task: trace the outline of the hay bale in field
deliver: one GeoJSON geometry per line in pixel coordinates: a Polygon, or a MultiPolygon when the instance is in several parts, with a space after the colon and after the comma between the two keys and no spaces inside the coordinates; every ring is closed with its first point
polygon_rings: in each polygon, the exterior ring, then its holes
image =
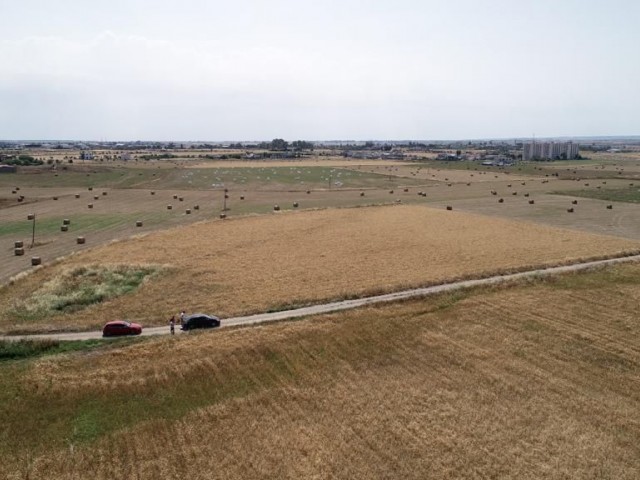
{"type": "Polygon", "coordinates": [[[178,199],[181,203],[182,201],[183,203],[184,199],[183,197],[179,197],[178,199]]]}
{"type": "Polygon", "coordinates": [[[586,186],[587,186],[591,185],[588,183],[583,184],[586,186]]]}
{"type": "Polygon", "coordinates": [[[107,196],[108,192],[104,191],[102,192],[102,196],[107,196]]]}
{"type": "Polygon", "coordinates": [[[469,182],[465,185],[470,186],[471,186],[471,182],[470,184],[469,182]]]}
{"type": "Polygon", "coordinates": [[[526,182],[521,182],[521,185],[524,186],[526,185],[526,182]]]}
{"type": "Polygon", "coordinates": [[[577,205],[578,203],[578,201],[577,200],[573,200],[572,203],[573,205],[577,205]]]}
{"type": "Polygon", "coordinates": [[[21,190],[20,189],[20,187],[16,186],[13,188],[17,191],[21,190]]]}
{"type": "Polygon", "coordinates": [[[571,208],[567,209],[568,214],[569,213],[573,213],[574,212],[574,208],[571,208]]]}
{"type": "Polygon", "coordinates": [[[406,193],[410,190],[407,188],[405,188],[404,191],[406,193]]]}
{"type": "Polygon", "coordinates": [[[524,197],[528,197],[531,195],[529,193],[525,193],[524,196],[524,197]]]}
{"type": "Polygon", "coordinates": [[[602,181],[602,184],[606,184],[607,182],[606,181],[602,181]]]}
{"type": "Polygon", "coordinates": [[[80,198],[80,194],[75,194],[75,198],[78,199],[80,198]]]}
{"type": "Polygon", "coordinates": [[[62,233],[63,232],[67,232],[68,230],[68,225],[61,225],[60,229],[62,233]]]}
{"type": "Polygon", "coordinates": [[[23,202],[24,198],[24,196],[21,196],[17,198],[18,202],[23,202]]]}
{"type": "Polygon", "coordinates": [[[23,246],[23,241],[15,241],[14,244],[14,248],[22,248],[23,246]]]}
{"type": "Polygon", "coordinates": [[[614,205],[610,204],[606,206],[607,209],[611,209],[614,207],[612,206],[614,205]]]}
{"type": "Polygon", "coordinates": [[[447,186],[450,187],[453,185],[450,183],[448,183],[447,186]]]}
{"type": "Polygon", "coordinates": [[[31,258],[31,264],[32,266],[36,266],[41,264],[41,257],[35,256],[31,258]]]}
{"type": "Polygon", "coordinates": [[[293,202],[293,206],[294,208],[298,208],[299,207],[299,203],[297,202],[293,202]]]}
{"type": "Polygon", "coordinates": [[[91,209],[93,208],[93,204],[88,204],[88,208],[91,209]]]}
{"type": "Polygon", "coordinates": [[[35,214],[31,213],[32,214],[28,214],[27,219],[28,220],[34,220],[35,218],[35,214]]]}
{"type": "Polygon", "coordinates": [[[246,198],[244,196],[240,196],[240,200],[244,200],[246,198]]]}
{"type": "Polygon", "coordinates": [[[86,240],[85,241],[85,237],[80,236],[76,238],[76,243],[79,244],[85,244],[86,240]]]}
{"type": "Polygon", "coordinates": [[[190,213],[191,215],[191,209],[186,209],[185,212],[185,214],[189,215],[190,213]]]}
{"type": "Polygon", "coordinates": [[[519,192],[516,191],[512,192],[512,196],[513,194],[514,196],[518,194],[518,193],[519,192]]]}
{"type": "Polygon", "coordinates": [[[498,203],[504,203],[504,199],[502,198],[501,197],[498,201],[498,203]]]}
{"type": "Polygon", "coordinates": [[[150,193],[151,195],[155,195],[155,191],[151,191],[150,193]]]}
{"type": "Polygon", "coordinates": [[[512,187],[512,184],[508,184],[507,187],[510,188],[512,187]]]}
{"type": "Polygon", "coordinates": [[[58,199],[57,195],[56,197],[55,195],[53,198],[54,201],[57,201],[58,199]]]}
{"type": "Polygon", "coordinates": [[[93,190],[93,187],[88,187],[88,190],[91,191],[93,190]]]}
{"type": "Polygon", "coordinates": [[[12,194],[16,194],[18,192],[14,190],[11,191],[12,194]]]}
{"type": "Polygon", "coordinates": [[[199,204],[198,206],[197,204],[193,206],[194,211],[195,210],[199,210],[200,206],[199,208],[199,204]]]}
{"type": "Polygon", "coordinates": [[[97,195],[95,195],[94,198],[94,200],[98,200],[100,197],[97,195]]]}
{"type": "Polygon", "coordinates": [[[312,192],[309,190],[307,190],[306,193],[309,194],[312,192]]]}
{"type": "Polygon", "coordinates": [[[493,196],[497,195],[497,191],[493,190],[490,191],[491,195],[495,195],[493,196]]]}
{"type": "Polygon", "coordinates": [[[389,193],[389,194],[393,194],[394,192],[394,190],[390,190],[389,193]]]}
{"type": "Polygon", "coordinates": [[[172,210],[172,205],[167,205],[167,210],[172,210]]]}
{"type": "Polygon", "coordinates": [[[174,194],[173,197],[173,199],[178,199],[178,195],[176,194],[174,194]]]}
{"type": "Polygon", "coordinates": [[[446,205],[446,210],[450,211],[453,210],[453,207],[449,205],[447,207],[446,205]]]}
{"type": "Polygon", "coordinates": [[[535,203],[533,199],[532,199],[527,202],[531,205],[533,205],[535,203]]]}
{"type": "Polygon", "coordinates": [[[136,222],[136,227],[141,227],[143,226],[143,222],[139,220],[137,221],[136,222]]]}
{"type": "Polygon", "coordinates": [[[365,196],[365,193],[364,192],[360,192],[360,196],[363,197],[365,196]]]}
{"type": "Polygon", "coordinates": [[[17,256],[23,256],[24,254],[24,248],[20,247],[16,247],[18,248],[14,248],[14,255],[17,256]]]}
{"type": "Polygon", "coordinates": [[[422,197],[426,197],[427,196],[426,192],[422,192],[422,197]]]}
{"type": "Polygon", "coordinates": [[[221,213],[219,217],[221,218],[219,219],[226,219],[226,217],[227,217],[225,213],[221,213]]]}
{"type": "Polygon", "coordinates": [[[227,194],[225,194],[224,197],[225,199],[229,199],[229,195],[227,194]]]}
{"type": "Polygon", "coordinates": [[[273,210],[276,211],[280,211],[280,209],[279,205],[274,205],[273,210]]]}
{"type": "Polygon", "coordinates": [[[63,219],[63,225],[70,225],[70,219],[63,219]]]}

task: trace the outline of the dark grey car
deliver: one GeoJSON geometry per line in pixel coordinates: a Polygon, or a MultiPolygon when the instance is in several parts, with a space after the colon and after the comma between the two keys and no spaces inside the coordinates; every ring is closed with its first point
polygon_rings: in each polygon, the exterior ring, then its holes
{"type": "Polygon", "coordinates": [[[220,319],[217,317],[199,313],[185,316],[182,321],[181,330],[189,330],[201,328],[214,328],[220,326],[220,319]]]}

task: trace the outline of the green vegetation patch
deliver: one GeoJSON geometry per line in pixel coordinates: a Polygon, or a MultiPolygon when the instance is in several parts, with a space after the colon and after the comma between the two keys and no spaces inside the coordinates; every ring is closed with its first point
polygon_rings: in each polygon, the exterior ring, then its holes
{"type": "Polygon", "coordinates": [[[568,191],[557,191],[552,193],[559,195],[576,196],[586,198],[592,198],[601,200],[631,203],[640,203],[640,188],[637,186],[628,186],[628,187],[613,189],[586,190],[568,191]]]}
{"type": "Polygon", "coordinates": [[[157,266],[132,266],[126,265],[106,266],[93,265],[72,268],[63,272],[45,283],[29,297],[16,303],[10,313],[15,316],[22,319],[37,319],[56,314],[74,312],[95,304],[100,303],[131,292],[138,288],[145,278],[158,272],[161,268],[157,266]]]}
{"type": "Polygon", "coordinates": [[[48,339],[38,340],[8,340],[0,341],[0,361],[16,360],[39,357],[46,355],[53,355],[63,353],[92,350],[98,348],[106,346],[121,346],[124,341],[130,342],[140,340],[128,338],[124,339],[107,340],[99,339],[76,341],[64,341],[48,339]]]}

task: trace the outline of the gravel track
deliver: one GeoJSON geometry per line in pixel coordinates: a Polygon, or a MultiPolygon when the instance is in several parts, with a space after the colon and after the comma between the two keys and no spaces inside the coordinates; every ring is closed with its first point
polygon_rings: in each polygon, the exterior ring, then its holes
{"type": "MultiPolygon", "coordinates": [[[[623,263],[640,262],[640,255],[594,261],[569,265],[496,276],[480,279],[461,281],[381,295],[357,299],[340,301],[283,311],[223,319],[221,321],[221,328],[246,326],[270,322],[286,320],[323,314],[377,304],[397,301],[482,286],[490,286],[507,283],[529,278],[542,277],[606,267],[623,263]]],[[[98,339],[103,337],[100,331],[87,332],[44,334],[0,336],[0,340],[44,339],[65,341],[98,339]]],[[[170,334],[168,325],[159,327],[150,327],[143,330],[142,336],[166,335],[170,334]]],[[[184,334],[178,327],[175,334],[184,334]]]]}

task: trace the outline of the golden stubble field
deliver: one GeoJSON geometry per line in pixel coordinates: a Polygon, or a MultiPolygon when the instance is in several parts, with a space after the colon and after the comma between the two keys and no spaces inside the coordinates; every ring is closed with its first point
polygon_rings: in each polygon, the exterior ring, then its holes
{"type": "Polygon", "coordinates": [[[109,319],[126,318],[148,325],[164,324],[170,316],[183,309],[188,312],[201,311],[226,317],[336,299],[366,295],[538,266],[562,263],[638,249],[638,241],[597,235],[420,206],[392,206],[283,213],[276,215],[198,223],[96,248],[42,269],[17,281],[0,291],[0,324],[3,331],[24,331],[97,328],[109,319]],[[7,313],[14,301],[29,296],[45,281],[74,266],[93,264],[124,264],[164,264],[166,273],[145,283],[134,293],[70,314],[51,317],[39,322],[19,322],[7,313]]]}
{"type": "Polygon", "coordinates": [[[572,478],[637,479],[640,468],[640,339],[636,312],[640,311],[639,266],[632,265],[507,288],[479,290],[259,327],[155,339],[125,348],[46,358],[2,367],[0,380],[23,390],[21,401],[0,403],[6,429],[0,473],[4,478],[83,478],[108,479],[143,478],[489,478],[556,479],[572,478]],[[46,402],[47,410],[33,410],[46,402]]]}

